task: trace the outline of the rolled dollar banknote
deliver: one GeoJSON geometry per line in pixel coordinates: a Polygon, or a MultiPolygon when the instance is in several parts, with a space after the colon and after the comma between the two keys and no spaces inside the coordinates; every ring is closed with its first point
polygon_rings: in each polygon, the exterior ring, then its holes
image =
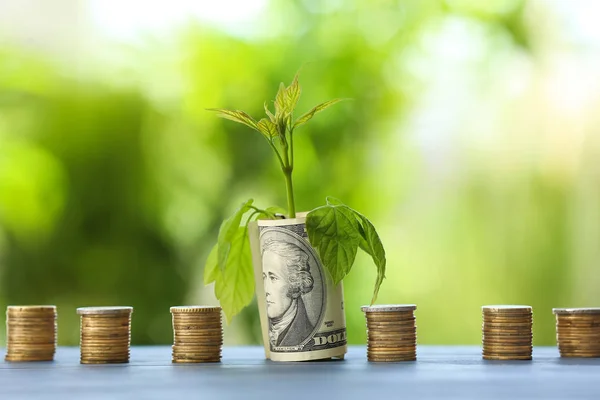
{"type": "Polygon", "coordinates": [[[343,357],[347,350],[345,315],[343,297],[343,287],[341,283],[335,286],[323,267],[316,252],[309,243],[305,226],[305,215],[299,214],[299,218],[275,220],[259,220],[256,226],[250,226],[249,232],[253,257],[257,297],[266,356],[274,361],[301,361],[343,357]]]}

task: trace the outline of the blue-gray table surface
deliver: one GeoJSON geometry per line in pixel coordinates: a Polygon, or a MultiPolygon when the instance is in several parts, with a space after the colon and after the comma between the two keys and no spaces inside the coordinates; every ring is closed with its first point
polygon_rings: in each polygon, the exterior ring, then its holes
{"type": "Polygon", "coordinates": [[[493,399],[571,399],[575,398],[600,399],[600,359],[560,359],[555,347],[535,347],[533,361],[483,361],[478,346],[418,346],[418,361],[402,363],[367,363],[365,346],[351,346],[345,360],[295,363],[277,363],[265,360],[262,347],[224,347],[222,363],[216,364],[171,364],[170,346],[151,346],[146,347],[131,347],[131,363],[116,365],[80,365],[78,347],[59,347],[54,362],[26,363],[11,363],[0,361],[0,399],[181,399],[185,398],[202,399],[254,398],[275,399],[369,399],[390,398],[493,399]]]}

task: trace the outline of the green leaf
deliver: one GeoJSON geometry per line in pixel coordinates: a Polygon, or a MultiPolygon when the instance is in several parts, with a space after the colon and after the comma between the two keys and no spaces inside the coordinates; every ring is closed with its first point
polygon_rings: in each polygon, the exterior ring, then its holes
{"type": "Polygon", "coordinates": [[[263,118],[257,124],[259,131],[269,138],[273,138],[278,136],[278,133],[277,126],[272,122],[269,119],[263,118]]]}
{"type": "Polygon", "coordinates": [[[318,208],[308,213],[306,221],[306,226],[310,243],[316,248],[324,267],[329,273],[333,280],[334,284],[338,284],[349,272],[354,262],[361,237],[358,228],[358,222],[349,208],[345,206],[326,205],[318,208]]]}
{"type": "Polygon", "coordinates": [[[216,108],[211,108],[207,111],[213,111],[217,112],[217,116],[237,122],[245,125],[255,130],[259,131],[256,121],[249,115],[243,111],[237,110],[220,109],[216,108]]]}
{"type": "Polygon", "coordinates": [[[324,110],[329,107],[346,99],[333,99],[320,104],[314,107],[306,113],[299,117],[294,123],[293,128],[300,126],[307,122],[317,113],[324,110]]]}
{"type": "Polygon", "coordinates": [[[345,205],[339,199],[328,197],[326,206],[320,207],[312,211],[307,215],[306,226],[310,242],[317,250],[324,266],[329,272],[336,284],[344,278],[351,270],[358,247],[371,256],[377,269],[377,277],[371,304],[376,301],[380,287],[385,277],[386,265],[386,259],[384,247],[374,226],[365,216],[345,205]]]}
{"type": "Polygon", "coordinates": [[[374,226],[366,217],[354,210],[350,209],[357,217],[359,221],[359,229],[362,239],[359,244],[360,248],[372,257],[373,261],[377,268],[377,277],[371,302],[371,304],[375,303],[378,295],[379,289],[385,277],[386,265],[386,257],[384,248],[379,236],[374,226]]]}
{"type": "Polygon", "coordinates": [[[222,272],[225,268],[227,259],[233,245],[233,240],[240,225],[242,217],[250,208],[253,202],[253,199],[249,199],[240,206],[232,216],[222,222],[218,236],[217,264],[222,272]]]}
{"type": "Polygon", "coordinates": [[[276,123],[276,119],[275,117],[269,109],[266,101],[265,100],[264,106],[265,112],[266,114],[269,118],[271,122],[276,123]]]}
{"type": "Polygon", "coordinates": [[[218,279],[221,274],[221,272],[218,266],[218,262],[217,255],[218,244],[215,244],[211,250],[207,258],[204,269],[204,284],[207,285],[213,282],[218,279]]]}
{"type": "Polygon", "coordinates": [[[294,78],[291,84],[287,87],[285,92],[286,96],[286,105],[288,113],[291,114],[295,108],[299,100],[301,93],[301,88],[298,81],[298,72],[294,77],[294,78]]]}
{"type": "Polygon", "coordinates": [[[250,303],[254,294],[254,279],[252,261],[249,240],[247,234],[247,227],[238,227],[232,239],[231,246],[227,259],[224,271],[219,271],[215,285],[215,294],[220,303],[228,321],[250,303]]]}
{"type": "Polygon", "coordinates": [[[275,108],[275,117],[277,121],[283,120],[288,113],[286,105],[287,104],[286,91],[285,85],[281,82],[274,102],[275,108]]]}

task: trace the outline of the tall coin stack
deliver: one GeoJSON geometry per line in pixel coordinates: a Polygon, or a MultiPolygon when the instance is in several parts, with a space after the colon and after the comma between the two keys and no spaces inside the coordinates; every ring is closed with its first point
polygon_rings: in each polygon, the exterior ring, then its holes
{"type": "Polygon", "coordinates": [[[483,316],[483,359],[490,360],[532,360],[532,325],[533,321],[532,314],[532,308],[528,306],[504,305],[499,305],[495,306],[482,306],[483,316]]]}
{"type": "Polygon", "coordinates": [[[6,314],[7,316],[6,324],[7,330],[7,352],[5,358],[6,361],[16,362],[35,361],[52,361],[56,350],[57,325],[56,320],[57,315],[56,306],[46,305],[41,306],[8,306],[6,314]]]}
{"type": "Polygon", "coordinates": [[[556,316],[557,341],[559,352],[562,357],[600,357],[600,308],[556,308],[552,310],[556,316]]]}
{"type": "Polygon", "coordinates": [[[416,305],[377,305],[375,306],[364,306],[360,308],[365,314],[366,319],[368,340],[367,349],[367,355],[368,361],[375,362],[388,362],[411,361],[416,360],[416,328],[414,312],[416,309],[416,305]]]}
{"type": "Polygon", "coordinates": [[[85,307],[77,309],[77,313],[81,316],[80,363],[87,364],[129,363],[130,337],[132,307],[85,307]]]}
{"type": "Polygon", "coordinates": [[[172,347],[172,363],[197,363],[220,362],[221,358],[221,352],[223,341],[223,336],[221,316],[221,307],[215,306],[180,306],[176,307],[171,307],[173,329],[174,333],[174,343],[172,347]]]}

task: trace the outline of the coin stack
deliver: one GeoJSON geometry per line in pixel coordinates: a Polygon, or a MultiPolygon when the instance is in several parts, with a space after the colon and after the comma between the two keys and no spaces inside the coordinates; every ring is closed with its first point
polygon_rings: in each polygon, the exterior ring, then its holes
{"type": "Polygon", "coordinates": [[[132,307],[86,307],[82,308],[78,308],[77,312],[81,317],[80,363],[87,364],[129,363],[129,358],[130,336],[132,307]]]}
{"type": "Polygon", "coordinates": [[[416,360],[416,328],[414,312],[416,309],[416,305],[413,304],[409,305],[386,305],[364,306],[360,309],[365,313],[367,328],[368,343],[367,346],[367,355],[368,361],[375,362],[388,362],[411,361],[416,360]]]}
{"type": "Polygon", "coordinates": [[[556,308],[552,310],[556,316],[557,341],[559,350],[561,357],[600,357],[600,308],[556,308]]]}
{"type": "Polygon", "coordinates": [[[6,361],[16,362],[33,361],[52,361],[56,350],[57,325],[56,320],[57,315],[56,306],[46,305],[41,306],[7,306],[7,318],[6,322],[7,332],[7,352],[5,358],[6,361]]]}
{"type": "Polygon", "coordinates": [[[172,363],[197,363],[220,362],[223,337],[221,315],[221,307],[215,306],[179,306],[171,308],[174,337],[174,343],[172,347],[172,363]]]}
{"type": "Polygon", "coordinates": [[[498,305],[496,306],[482,306],[483,316],[483,359],[490,360],[532,360],[532,308],[528,306],[504,305],[498,305]]]}

